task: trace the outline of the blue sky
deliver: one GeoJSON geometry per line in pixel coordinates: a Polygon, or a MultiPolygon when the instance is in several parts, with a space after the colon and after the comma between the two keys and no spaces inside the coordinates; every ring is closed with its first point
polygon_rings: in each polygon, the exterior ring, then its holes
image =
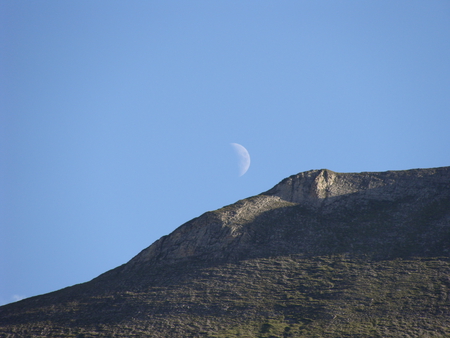
{"type": "Polygon", "coordinates": [[[340,172],[381,171],[450,166],[450,1],[438,1],[43,1],[0,0],[0,304],[60,289],[92,278],[127,261],[162,236],[198,215],[267,190],[284,178],[305,170],[326,168],[340,172]],[[230,143],[241,143],[250,153],[251,165],[247,173],[239,178],[238,161],[230,143]]]}

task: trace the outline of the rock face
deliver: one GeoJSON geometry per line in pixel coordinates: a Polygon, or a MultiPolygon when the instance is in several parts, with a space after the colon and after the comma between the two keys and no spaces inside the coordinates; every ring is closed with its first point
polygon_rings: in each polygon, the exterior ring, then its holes
{"type": "Polygon", "coordinates": [[[450,247],[450,167],[376,173],[336,173],[326,169],[307,171],[287,178],[265,193],[236,203],[213,212],[209,212],[181,226],[168,236],[164,236],[127,263],[129,268],[146,263],[168,263],[193,259],[221,261],[279,254],[302,253],[321,253],[357,252],[383,257],[405,254],[409,255],[431,253],[447,254],[450,247]],[[415,225],[420,222],[428,224],[418,229],[415,225]],[[413,246],[414,250],[404,250],[413,246]]]}
{"type": "Polygon", "coordinates": [[[288,177],[268,191],[202,215],[182,225],[170,234],[161,238],[125,264],[105,273],[89,282],[0,307],[0,337],[48,336],[99,337],[107,336],[124,337],[134,336],[161,337],[391,337],[406,336],[415,337],[450,336],[450,167],[367,173],[338,173],[327,170],[312,170],[288,177]]]}
{"type": "Polygon", "coordinates": [[[436,190],[449,186],[449,168],[437,168],[435,169],[420,169],[405,171],[392,171],[377,173],[336,173],[329,170],[315,170],[302,173],[287,178],[265,194],[273,195],[294,203],[312,205],[317,207],[322,206],[328,206],[337,200],[336,197],[343,196],[355,199],[376,200],[382,201],[393,200],[410,196],[428,198],[430,194],[435,195],[436,190]]]}

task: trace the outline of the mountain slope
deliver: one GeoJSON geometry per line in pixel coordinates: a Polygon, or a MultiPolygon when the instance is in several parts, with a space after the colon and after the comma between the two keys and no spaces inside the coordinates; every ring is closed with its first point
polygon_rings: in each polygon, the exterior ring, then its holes
{"type": "Polygon", "coordinates": [[[302,173],[287,178],[268,191],[193,219],[145,249],[129,262],[86,283],[0,307],[0,334],[5,337],[40,336],[79,336],[220,337],[312,337],[394,337],[407,334],[412,337],[450,336],[450,260],[450,167],[376,173],[337,173],[327,170],[315,170],[302,173]]]}

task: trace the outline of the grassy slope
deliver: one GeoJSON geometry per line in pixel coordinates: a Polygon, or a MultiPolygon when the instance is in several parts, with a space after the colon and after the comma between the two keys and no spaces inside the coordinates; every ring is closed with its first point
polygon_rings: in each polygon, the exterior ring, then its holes
{"type": "Polygon", "coordinates": [[[186,275],[186,267],[179,267],[185,276],[167,285],[153,286],[132,290],[101,294],[92,297],[69,299],[60,305],[51,304],[37,309],[36,320],[3,328],[2,337],[13,337],[16,330],[21,337],[26,332],[34,336],[95,337],[130,337],[134,336],[169,337],[395,337],[408,335],[412,337],[429,337],[450,336],[450,304],[448,297],[450,290],[450,261],[446,258],[418,258],[375,261],[338,255],[309,258],[298,256],[254,259],[237,263],[195,270],[186,275]],[[58,312],[51,322],[39,320],[39,313],[58,312]],[[108,323],[101,320],[106,315],[113,319],[108,323]]]}

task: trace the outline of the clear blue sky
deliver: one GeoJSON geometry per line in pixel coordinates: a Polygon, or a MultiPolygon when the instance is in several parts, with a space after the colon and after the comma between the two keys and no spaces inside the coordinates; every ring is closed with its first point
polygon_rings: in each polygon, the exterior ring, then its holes
{"type": "Polygon", "coordinates": [[[131,259],[153,242],[195,216],[267,190],[287,176],[311,169],[327,168],[339,172],[378,171],[450,166],[450,1],[143,1],[0,1],[0,304],[84,282],[131,259]],[[241,143],[250,153],[252,163],[247,173],[239,178],[238,161],[229,143],[241,143]]]}

